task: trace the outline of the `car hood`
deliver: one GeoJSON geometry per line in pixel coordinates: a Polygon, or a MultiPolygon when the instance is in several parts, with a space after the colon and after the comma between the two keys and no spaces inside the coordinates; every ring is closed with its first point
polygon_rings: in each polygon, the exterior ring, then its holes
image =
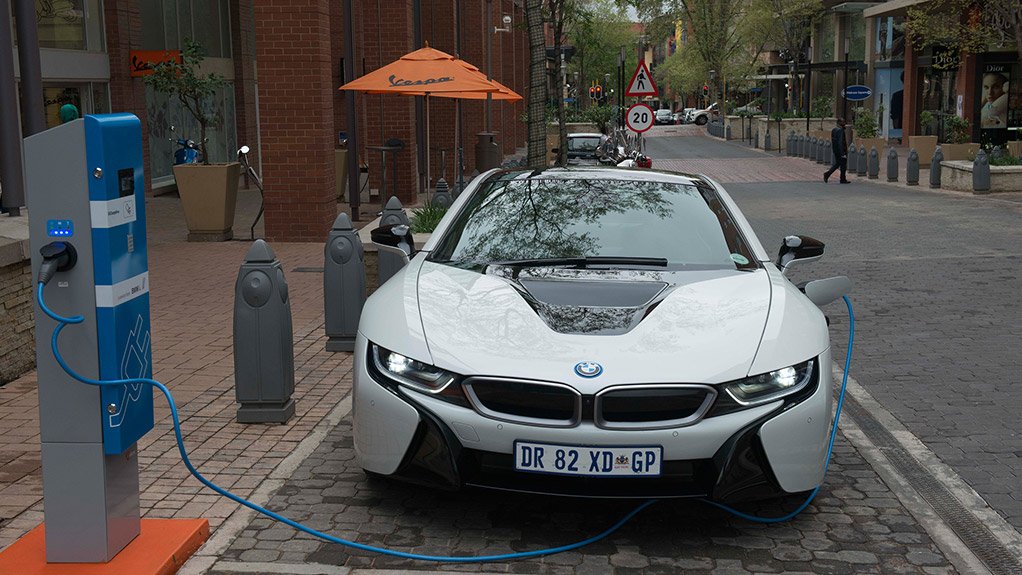
{"type": "Polygon", "coordinates": [[[404,301],[418,300],[424,338],[433,364],[464,375],[485,375],[563,381],[583,389],[621,383],[658,382],[694,382],[719,383],[747,376],[763,335],[770,306],[772,286],[766,271],[709,270],[676,272],[671,271],[532,269],[496,276],[425,261],[418,270],[417,293],[404,301]],[[599,362],[604,370],[598,382],[581,378],[573,372],[575,364],[585,361],[599,362]]]}

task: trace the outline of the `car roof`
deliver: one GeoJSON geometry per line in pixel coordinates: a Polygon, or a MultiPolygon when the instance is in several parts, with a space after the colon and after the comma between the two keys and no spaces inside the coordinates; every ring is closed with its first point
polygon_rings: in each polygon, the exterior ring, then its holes
{"type": "Polygon", "coordinates": [[[569,138],[577,137],[592,138],[599,138],[605,136],[600,133],[573,133],[566,136],[569,138]]]}
{"type": "Polygon", "coordinates": [[[575,179],[616,179],[634,181],[671,183],[713,187],[702,175],[636,168],[621,168],[613,166],[579,166],[566,168],[556,167],[538,170],[529,170],[515,169],[503,170],[502,173],[512,175],[512,179],[560,179],[564,180],[575,179]]]}

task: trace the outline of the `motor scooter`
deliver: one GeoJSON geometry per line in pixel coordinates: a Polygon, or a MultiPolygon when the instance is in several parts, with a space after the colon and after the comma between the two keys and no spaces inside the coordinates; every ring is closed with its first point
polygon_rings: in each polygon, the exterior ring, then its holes
{"type": "MultiPolygon", "coordinates": [[[[174,165],[202,163],[203,157],[199,144],[191,139],[182,137],[178,138],[167,138],[179,147],[174,154],[174,165]]],[[[175,127],[170,125],[170,131],[174,133],[175,127]]]]}
{"type": "Polygon", "coordinates": [[[260,205],[258,213],[250,228],[250,240],[254,240],[254,229],[264,212],[264,205],[263,184],[260,178],[249,161],[247,155],[251,151],[247,145],[243,145],[238,151],[238,158],[239,162],[248,175],[253,179],[260,193],[260,205]]]}

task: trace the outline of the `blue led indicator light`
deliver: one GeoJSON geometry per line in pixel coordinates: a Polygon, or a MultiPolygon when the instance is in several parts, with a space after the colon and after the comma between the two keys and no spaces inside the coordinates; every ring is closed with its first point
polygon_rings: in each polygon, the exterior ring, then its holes
{"type": "Polygon", "coordinates": [[[47,220],[47,234],[52,237],[68,237],[73,236],[74,230],[73,220],[47,220]]]}

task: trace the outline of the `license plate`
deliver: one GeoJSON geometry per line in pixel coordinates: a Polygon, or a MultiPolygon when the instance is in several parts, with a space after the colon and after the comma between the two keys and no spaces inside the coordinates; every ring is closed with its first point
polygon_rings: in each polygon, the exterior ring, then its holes
{"type": "Polygon", "coordinates": [[[588,476],[659,476],[661,472],[662,454],[662,446],[574,446],[517,441],[514,445],[515,469],[519,471],[567,475],[588,476]]]}

